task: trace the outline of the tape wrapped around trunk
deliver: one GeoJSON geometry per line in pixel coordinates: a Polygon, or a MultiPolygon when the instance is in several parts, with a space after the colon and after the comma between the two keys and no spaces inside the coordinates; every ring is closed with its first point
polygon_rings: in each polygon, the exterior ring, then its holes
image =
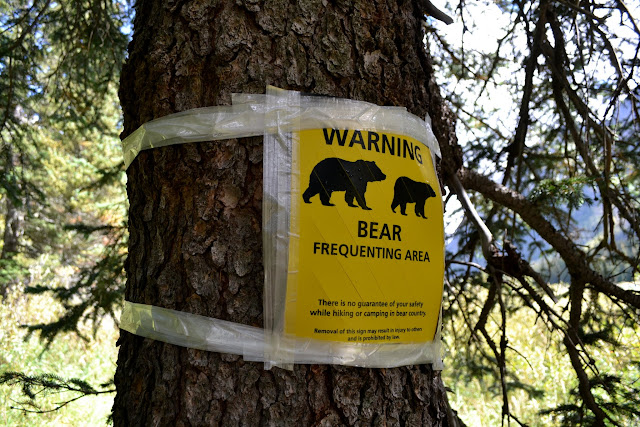
{"type": "Polygon", "coordinates": [[[371,367],[391,367],[429,362],[441,370],[440,345],[440,325],[444,262],[444,242],[442,198],[434,167],[439,148],[429,124],[400,107],[383,107],[360,101],[314,96],[268,87],[266,95],[236,94],[231,107],[210,107],[180,113],[146,123],[123,142],[126,165],[130,164],[140,150],[173,144],[264,135],[263,199],[264,329],[128,302],[125,306],[120,327],[133,333],[182,346],[243,355],[244,359],[264,362],[266,368],[277,366],[290,369],[294,363],[316,363],[371,367]]]}

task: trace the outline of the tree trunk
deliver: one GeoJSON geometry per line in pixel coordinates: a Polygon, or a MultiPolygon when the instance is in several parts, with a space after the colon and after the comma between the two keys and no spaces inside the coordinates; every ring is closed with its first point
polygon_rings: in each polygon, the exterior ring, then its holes
{"type": "Polygon", "coordinates": [[[6,197],[5,222],[3,238],[3,245],[0,257],[1,260],[12,258],[19,250],[19,241],[23,231],[22,226],[22,216],[19,210],[11,199],[12,198],[6,197]]]}
{"type": "MultiPolygon", "coordinates": [[[[306,92],[364,100],[381,105],[405,106],[417,116],[432,115],[434,131],[446,155],[455,144],[453,120],[436,91],[428,54],[424,51],[419,2],[372,0],[343,1],[309,0],[294,2],[279,0],[254,0],[181,2],[157,0],[139,0],[136,5],[135,29],[128,62],[123,70],[120,95],[125,117],[124,137],[148,120],[196,107],[230,104],[232,92],[263,93],[267,84],[306,92]]],[[[130,244],[125,299],[260,327],[263,323],[262,310],[263,273],[261,227],[262,181],[262,138],[239,139],[168,147],[141,152],[128,170],[130,244]]],[[[277,369],[265,371],[261,363],[244,362],[241,357],[182,348],[122,332],[116,379],[117,392],[112,415],[117,426],[152,425],[455,425],[457,419],[450,408],[440,376],[427,365],[390,369],[368,369],[318,365],[297,365],[293,372],[277,369]]]]}
{"type": "MultiPolygon", "coordinates": [[[[20,209],[16,204],[15,197],[21,197],[21,185],[16,182],[12,182],[14,186],[13,198],[11,194],[5,194],[5,204],[4,227],[2,246],[0,253],[0,270],[4,270],[8,267],[15,267],[14,257],[20,252],[20,240],[24,232],[24,216],[20,209]]],[[[15,169],[18,163],[18,157],[12,148],[10,143],[5,148],[6,163],[5,178],[11,180],[15,175],[15,169]]],[[[11,273],[16,269],[8,269],[9,273],[4,274],[0,274],[0,297],[5,297],[10,287],[16,284],[19,280],[11,273]]]]}
{"type": "MultiPolygon", "coordinates": [[[[5,204],[6,207],[4,221],[3,246],[0,252],[0,260],[6,260],[12,258],[15,254],[19,252],[20,246],[20,238],[23,233],[23,216],[15,202],[11,194],[7,194],[5,204]]],[[[7,179],[14,181],[15,172],[18,162],[18,158],[10,143],[5,147],[6,167],[5,174],[7,179]]],[[[11,183],[15,186],[13,197],[20,197],[20,184],[16,182],[11,183]]]]}

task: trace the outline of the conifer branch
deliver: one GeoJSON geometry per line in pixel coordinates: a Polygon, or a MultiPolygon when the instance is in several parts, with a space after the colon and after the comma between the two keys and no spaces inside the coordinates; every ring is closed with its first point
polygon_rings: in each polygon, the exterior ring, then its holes
{"type": "Polygon", "coordinates": [[[54,374],[47,373],[33,376],[27,375],[21,372],[5,372],[0,374],[0,385],[15,386],[19,386],[23,394],[29,401],[18,402],[23,406],[17,407],[12,406],[11,408],[25,412],[42,414],[56,411],[61,409],[69,404],[87,396],[115,393],[115,389],[109,387],[113,385],[112,381],[98,386],[99,388],[94,387],[85,381],[76,378],[66,379],[54,374]],[[51,394],[64,392],[77,393],[77,395],[56,403],[55,407],[47,409],[41,409],[37,402],[37,398],[51,394]],[[27,409],[23,405],[26,405],[37,409],[27,409]]]}

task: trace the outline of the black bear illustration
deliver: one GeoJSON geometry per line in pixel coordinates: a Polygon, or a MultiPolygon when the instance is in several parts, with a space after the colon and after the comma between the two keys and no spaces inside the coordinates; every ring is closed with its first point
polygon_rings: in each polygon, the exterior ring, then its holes
{"type": "Polygon", "coordinates": [[[352,162],[337,158],[327,158],[317,163],[310,175],[308,187],[303,194],[304,203],[311,203],[310,199],[319,193],[322,205],[329,206],[335,206],[329,202],[333,191],[345,191],[345,201],[350,207],[355,207],[354,198],[362,209],[371,210],[366,204],[365,195],[368,182],[385,180],[386,176],[373,161],[359,160],[352,162]]]}
{"type": "Polygon", "coordinates": [[[426,218],[424,212],[424,208],[425,202],[428,198],[437,196],[436,194],[431,186],[427,183],[414,181],[407,177],[399,177],[396,181],[394,187],[394,196],[391,208],[394,213],[397,206],[401,206],[401,214],[406,216],[406,203],[415,203],[415,212],[418,217],[426,218]]]}

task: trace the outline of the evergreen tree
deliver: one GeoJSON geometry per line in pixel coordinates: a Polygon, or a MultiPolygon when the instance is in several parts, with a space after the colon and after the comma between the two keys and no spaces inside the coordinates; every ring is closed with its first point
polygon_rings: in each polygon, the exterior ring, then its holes
{"type": "MultiPolygon", "coordinates": [[[[104,225],[107,209],[94,207],[102,196],[115,196],[117,187],[93,187],[93,191],[86,191],[94,182],[103,182],[121,168],[117,158],[117,142],[119,111],[115,97],[116,83],[124,56],[127,38],[121,30],[126,16],[126,4],[85,2],[81,1],[57,2],[37,0],[33,2],[9,1],[0,3],[0,192],[3,239],[0,258],[0,288],[19,282],[30,260],[45,254],[59,254],[63,263],[72,261],[83,246],[73,232],[61,232],[66,225],[84,223],[94,226],[104,225]]],[[[116,221],[109,220],[110,225],[116,225],[116,221]]],[[[121,210],[112,206],[111,211],[121,210]]]]}
{"type": "MultiPolygon", "coordinates": [[[[619,337],[638,332],[640,310],[638,240],[640,236],[638,153],[638,72],[640,33],[631,6],[617,0],[574,2],[559,1],[459,3],[455,7],[465,35],[461,46],[451,44],[427,17],[427,43],[436,66],[422,50],[421,13],[437,14],[430,2],[304,2],[248,1],[175,4],[146,0],[138,3],[136,30],[120,91],[125,114],[125,136],[147,120],[199,106],[229,104],[231,92],[261,92],[267,83],[312,93],[360,99],[384,105],[402,105],[418,115],[429,113],[444,156],[439,167],[450,194],[447,205],[451,213],[455,193],[467,218],[456,231],[447,258],[445,339],[455,349],[445,364],[456,373],[458,382],[481,378],[502,399],[502,421],[526,422],[509,401],[520,390],[537,399],[543,391],[510,367],[523,355],[508,339],[517,333],[513,320],[525,311],[537,316],[536,334],[546,333],[575,372],[575,389],[566,401],[542,408],[541,414],[568,425],[631,424],[638,421],[638,348],[624,348],[619,337]],[[477,23],[489,7],[510,18],[491,52],[471,46],[477,23]],[[453,120],[438,93],[438,85],[458,115],[458,145],[453,120]],[[612,353],[630,355],[618,372],[608,362],[612,353]]],[[[152,150],[141,154],[129,170],[131,209],[128,299],[261,327],[260,200],[253,197],[261,183],[261,139],[247,139],[152,150]],[[212,239],[227,249],[223,262],[213,262],[206,254],[212,239]],[[250,273],[241,276],[233,264],[241,254],[249,259],[250,273]],[[225,193],[239,191],[238,205],[227,206],[225,193]]],[[[432,401],[446,409],[443,387],[437,375],[423,366],[384,371],[301,365],[292,373],[269,372],[235,357],[182,349],[122,333],[114,416],[117,424],[257,420],[276,423],[286,415],[303,423],[413,422],[425,424],[454,419],[436,414],[432,401]]],[[[89,29],[121,29],[97,18],[80,19],[99,10],[119,17],[112,5],[36,2],[24,10],[6,2],[0,38],[2,84],[2,189],[4,216],[3,277],[14,277],[6,261],[29,246],[35,254],[46,250],[60,221],[38,223],[31,212],[45,212],[47,165],[31,137],[51,117],[50,141],[65,141],[64,136],[100,129],[100,84],[110,79],[107,42],[95,61],[67,59],[88,57],[79,40],[93,40],[89,29]],[[56,31],[37,27],[58,10],[53,28],[86,37],[59,37],[49,50],[39,37],[56,31]],[[89,80],[76,67],[92,64],[89,80]]],[[[88,298],[55,327],[37,325],[49,340],[98,305],[97,314],[108,312],[118,297],[118,269],[125,253],[121,246],[110,260],[81,276],[83,285],[56,294],[65,301],[87,289],[106,289],[107,299],[88,298]]],[[[72,228],[88,231],[102,226],[84,217],[72,228]]],[[[102,163],[98,176],[116,177],[113,163],[102,163]]]]}
{"type": "MultiPolygon", "coordinates": [[[[317,94],[364,100],[378,104],[404,106],[419,117],[429,113],[442,144],[454,144],[453,119],[439,95],[428,55],[423,47],[423,9],[414,1],[292,2],[214,1],[174,5],[151,0],[137,2],[134,35],[121,81],[120,94],[124,112],[125,136],[150,119],[202,106],[231,104],[231,93],[263,93],[267,84],[317,94]]],[[[164,307],[255,326],[262,326],[263,267],[261,241],[262,170],[272,166],[262,163],[262,138],[239,139],[168,147],[141,152],[127,171],[130,206],[129,221],[130,238],[126,300],[164,307]],[[223,255],[212,257],[213,244],[223,255]]],[[[296,365],[293,371],[263,369],[262,363],[244,361],[241,357],[178,347],[122,332],[115,382],[117,390],[113,413],[114,425],[206,425],[227,424],[250,425],[357,425],[361,424],[456,425],[439,373],[425,365],[382,370],[319,365],[296,365]]]]}
{"type": "Polygon", "coordinates": [[[465,162],[457,172],[459,182],[448,182],[463,203],[468,218],[457,230],[448,260],[450,334],[455,336],[455,346],[464,340],[473,344],[458,355],[455,364],[461,368],[460,377],[497,378],[503,402],[503,419],[519,418],[509,407],[509,396],[521,389],[536,397],[540,391],[535,384],[522,384],[517,373],[508,368],[523,354],[508,344],[508,337],[521,331],[513,330],[511,319],[528,310],[538,316],[540,333],[548,333],[570,361],[578,384],[570,400],[543,410],[565,424],[637,423],[638,385],[637,360],[612,370],[595,355],[602,351],[638,354],[638,349],[624,349],[618,337],[637,333],[640,310],[638,241],[640,237],[640,207],[638,196],[638,99],[640,32],[633,10],[619,1],[553,2],[544,0],[528,2],[458,3],[463,42],[453,46],[439,31],[429,30],[429,38],[447,95],[458,115],[465,162]],[[476,42],[481,21],[490,20],[495,34],[495,21],[507,22],[493,40],[482,39],[483,46],[476,42]],[[478,215],[464,201],[467,189],[478,215]],[[466,331],[453,330],[454,325],[466,324],[466,331]]]}

